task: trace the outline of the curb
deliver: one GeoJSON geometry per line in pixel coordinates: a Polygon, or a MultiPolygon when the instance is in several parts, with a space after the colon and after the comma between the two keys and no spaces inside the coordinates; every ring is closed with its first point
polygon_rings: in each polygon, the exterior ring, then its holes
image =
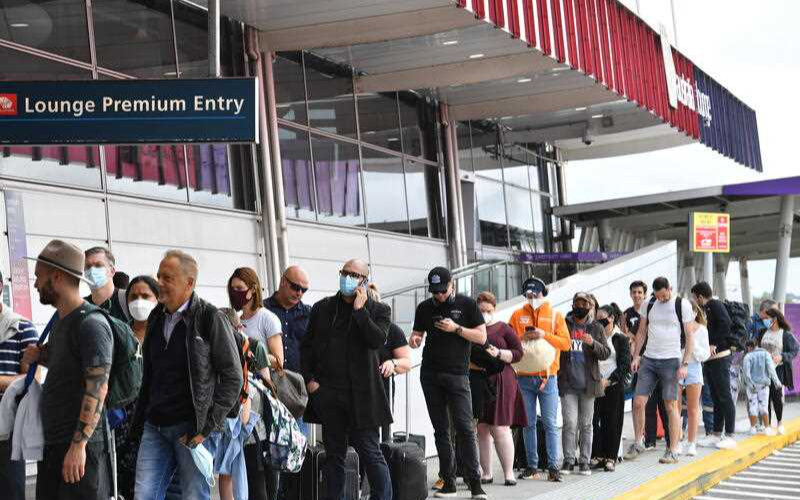
{"type": "Polygon", "coordinates": [[[612,498],[615,500],[687,500],[710,489],[722,481],[767,457],[776,451],[800,439],[800,417],[785,424],[786,434],[775,436],[754,436],[739,442],[737,448],[732,450],[720,450],[692,463],[651,480],[630,491],[612,498]]]}

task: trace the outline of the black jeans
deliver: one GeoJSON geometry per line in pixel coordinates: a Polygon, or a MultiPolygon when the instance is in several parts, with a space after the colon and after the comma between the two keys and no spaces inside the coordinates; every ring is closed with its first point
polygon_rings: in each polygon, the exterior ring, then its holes
{"type": "Polygon", "coordinates": [[[0,492],[2,492],[3,497],[9,500],[25,500],[25,482],[26,478],[24,461],[13,461],[10,459],[11,455],[11,444],[12,440],[10,436],[7,441],[0,441],[0,492]]]}
{"type": "Polygon", "coordinates": [[[618,457],[624,420],[624,386],[620,383],[607,387],[604,396],[596,399],[593,420],[593,435],[592,458],[608,459],[616,461],[618,457]]]}
{"type": "Polygon", "coordinates": [[[467,374],[459,375],[430,372],[421,372],[421,383],[430,419],[434,429],[434,435],[440,466],[439,476],[444,480],[455,480],[456,471],[453,447],[450,439],[451,427],[449,417],[452,417],[453,425],[460,455],[459,460],[465,482],[475,481],[480,479],[476,433],[473,426],[472,404],[469,380],[467,374]]]}
{"type": "Polygon", "coordinates": [[[660,415],[664,431],[665,439],[667,447],[671,446],[668,429],[669,427],[669,417],[662,396],[660,380],[655,387],[653,392],[648,401],[645,408],[645,444],[655,446],[657,439],[657,426],[658,416],[660,415]]]}
{"type": "Polygon", "coordinates": [[[784,399],[783,388],[777,389],[772,381],[769,388],[769,411],[770,419],[769,417],[770,424],[772,420],[771,416],[773,407],[774,409],[777,422],[782,422],[783,416],[784,399]]]}
{"type": "Polygon", "coordinates": [[[729,355],[725,357],[706,361],[703,365],[703,373],[709,385],[710,392],[714,406],[714,433],[720,433],[724,430],[727,435],[733,435],[735,428],[735,405],[732,398],[730,379],[730,365],[731,359],[729,355]]]}
{"type": "Polygon", "coordinates": [[[45,445],[43,455],[43,460],[38,463],[36,494],[37,500],[69,500],[106,499],[110,497],[110,486],[109,459],[105,443],[101,442],[87,443],[86,448],[85,472],[83,478],[77,483],[69,484],[64,481],[62,473],[64,459],[71,443],[67,442],[55,445],[45,445]]]}
{"type": "Polygon", "coordinates": [[[370,486],[370,500],[391,500],[393,495],[390,472],[380,447],[379,436],[379,428],[355,429],[351,428],[353,403],[347,392],[328,387],[321,387],[313,397],[314,409],[321,419],[323,440],[326,453],[325,472],[328,487],[326,500],[338,500],[343,498],[345,489],[345,462],[348,445],[352,446],[358,454],[360,463],[363,464],[370,486]]]}
{"type": "Polygon", "coordinates": [[[269,468],[265,468],[261,458],[259,454],[260,448],[257,444],[250,444],[243,447],[247,475],[249,500],[275,500],[277,496],[278,480],[280,472],[269,468]]]}

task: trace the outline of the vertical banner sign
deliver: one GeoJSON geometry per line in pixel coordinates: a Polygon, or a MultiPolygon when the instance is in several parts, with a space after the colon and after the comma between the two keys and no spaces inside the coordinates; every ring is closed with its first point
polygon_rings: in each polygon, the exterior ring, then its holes
{"type": "Polygon", "coordinates": [[[11,285],[13,301],[13,310],[28,319],[32,319],[32,311],[28,262],[25,258],[27,254],[26,234],[22,193],[14,191],[4,191],[7,224],[11,285]]]}
{"type": "MultiPolygon", "coordinates": [[[[784,313],[787,320],[791,325],[800,325],[800,304],[793,304],[785,304],[784,309],[784,313]]],[[[796,395],[800,394],[800,356],[796,356],[792,362],[793,368],[794,389],[785,391],[787,395],[796,395]]],[[[796,332],[793,332],[796,340],[800,343],[800,333],[796,332]]]]}
{"type": "Polygon", "coordinates": [[[690,214],[690,251],[694,252],[715,253],[730,253],[730,214],[722,213],[707,213],[695,212],[690,214]]]}

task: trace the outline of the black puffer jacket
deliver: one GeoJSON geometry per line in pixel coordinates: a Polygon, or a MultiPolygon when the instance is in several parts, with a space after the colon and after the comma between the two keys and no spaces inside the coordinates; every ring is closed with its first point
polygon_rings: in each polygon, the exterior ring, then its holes
{"type": "Polygon", "coordinates": [[[369,299],[363,308],[353,311],[347,338],[347,360],[331,360],[329,352],[330,337],[329,332],[336,316],[342,300],[338,294],[325,298],[314,304],[311,311],[307,331],[301,343],[301,357],[302,375],[307,383],[311,380],[316,380],[320,385],[320,389],[310,396],[309,404],[304,415],[305,422],[321,423],[318,409],[325,406],[321,399],[327,389],[324,374],[326,362],[347,362],[353,408],[351,426],[355,429],[378,427],[392,422],[391,412],[379,370],[380,358],[380,350],[385,344],[391,322],[391,310],[389,306],[369,299]]]}
{"type": "MultiPolygon", "coordinates": [[[[187,331],[186,336],[190,382],[196,418],[196,431],[206,437],[214,431],[222,428],[227,414],[238,401],[243,382],[243,375],[239,355],[230,323],[224,315],[214,306],[193,293],[189,306],[184,315],[187,331]]],[[[133,436],[140,436],[144,425],[152,375],[148,369],[149,364],[145,359],[142,384],[132,425],[133,436]]],[[[163,325],[165,313],[163,304],[159,304],[149,316],[147,331],[142,350],[143,354],[149,352],[149,343],[154,335],[163,335],[162,331],[156,330],[163,325]]],[[[169,383],[169,381],[157,381],[157,383],[169,383]]]]}

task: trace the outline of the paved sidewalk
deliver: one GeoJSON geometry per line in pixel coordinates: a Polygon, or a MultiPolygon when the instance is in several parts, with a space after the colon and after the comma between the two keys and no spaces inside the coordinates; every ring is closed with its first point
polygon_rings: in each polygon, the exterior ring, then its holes
{"type": "MultiPolygon", "coordinates": [[[[650,480],[703,458],[719,450],[707,448],[699,448],[697,457],[681,456],[678,464],[664,465],[657,463],[666,448],[662,439],[654,451],[647,452],[634,461],[619,463],[614,473],[593,471],[591,476],[564,475],[564,483],[552,483],[542,480],[519,481],[516,487],[507,487],[500,484],[485,485],[485,489],[490,499],[515,500],[599,500],[610,499],[629,491],[650,480]]],[[[737,422],[735,440],[740,441],[749,438],[749,423],[746,418],[746,409],[741,402],[737,407],[737,422]]],[[[788,422],[800,416],[800,401],[786,404],[784,420],[788,422]]],[[[627,413],[624,432],[625,448],[631,441],[633,435],[631,414],[627,413]]],[[[437,462],[431,461],[428,472],[431,484],[437,474],[437,462]]],[[[496,456],[494,478],[502,479],[503,475],[496,456]]],[[[468,491],[464,485],[460,485],[459,497],[468,497],[468,491]]],[[[700,434],[704,430],[701,421],[700,434]]]]}

